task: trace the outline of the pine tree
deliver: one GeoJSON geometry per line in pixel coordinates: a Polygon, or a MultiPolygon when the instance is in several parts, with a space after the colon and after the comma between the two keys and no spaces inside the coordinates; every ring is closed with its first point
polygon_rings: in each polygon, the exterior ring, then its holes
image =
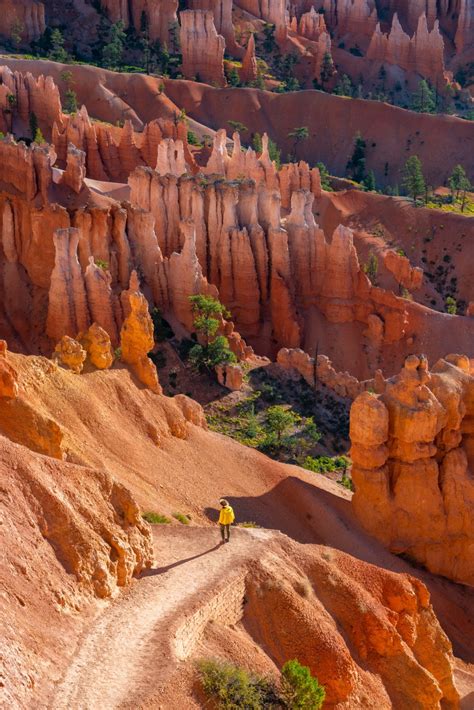
{"type": "Polygon", "coordinates": [[[29,119],[30,133],[33,140],[35,140],[36,135],[39,127],[38,122],[37,115],[33,112],[32,111],[29,115],[29,119]]]}
{"type": "Polygon", "coordinates": [[[412,99],[412,110],[422,113],[434,113],[436,108],[436,102],[435,93],[431,88],[428,82],[423,78],[419,83],[418,88],[412,99]]]}
{"type": "Polygon", "coordinates": [[[326,52],[323,57],[320,74],[320,79],[322,87],[324,88],[328,81],[331,79],[335,72],[334,63],[331,54],[328,52],[326,52]]]}
{"type": "Polygon", "coordinates": [[[120,65],[122,58],[126,36],[124,30],[124,25],[121,20],[110,27],[109,43],[104,46],[102,53],[102,61],[105,67],[111,69],[115,69],[120,65]]]}
{"type": "Polygon", "coordinates": [[[416,205],[416,200],[426,192],[426,185],[422,169],[422,164],[418,156],[414,155],[408,159],[405,165],[403,175],[403,186],[407,192],[413,199],[416,205]]]}
{"type": "Polygon", "coordinates": [[[366,176],[364,179],[363,183],[366,189],[366,190],[374,192],[376,191],[376,182],[375,175],[373,170],[371,170],[366,176]]]}
{"type": "Polygon", "coordinates": [[[150,74],[151,53],[149,31],[149,25],[148,16],[144,9],[141,14],[140,22],[140,26],[141,38],[140,42],[143,52],[143,56],[146,74],[150,74]]]}
{"type": "Polygon", "coordinates": [[[339,81],[333,93],[336,95],[348,97],[352,97],[354,89],[351,79],[348,75],[344,75],[339,81]]]}
{"type": "Polygon", "coordinates": [[[64,47],[64,40],[63,36],[61,32],[58,28],[52,29],[50,40],[50,49],[48,53],[48,58],[54,61],[63,63],[68,61],[68,56],[67,52],[64,47]]]}
{"type": "Polygon", "coordinates": [[[65,100],[64,111],[69,114],[73,114],[77,112],[78,108],[77,103],[77,96],[75,92],[72,88],[67,88],[65,95],[65,100]]]}
{"type": "Polygon", "coordinates": [[[466,173],[465,169],[459,164],[455,166],[448,182],[454,198],[455,193],[457,199],[459,198],[459,194],[462,190],[470,188],[470,184],[468,179],[466,173]]]}
{"type": "Polygon", "coordinates": [[[366,142],[358,131],[354,138],[354,151],[346,167],[348,174],[353,180],[359,183],[363,182],[366,176],[366,142]]]}
{"type": "Polygon", "coordinates": [[[10,37],[15,49],[18,49],[22,41],[25,28],[22,22],[17,18],[13,22],[11,26],[11,30],[10,37]]]}

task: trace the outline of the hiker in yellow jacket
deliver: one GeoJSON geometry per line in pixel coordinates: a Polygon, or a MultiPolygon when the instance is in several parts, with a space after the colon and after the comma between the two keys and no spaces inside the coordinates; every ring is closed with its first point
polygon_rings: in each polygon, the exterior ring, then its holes
{"type": "Polygon", "coordinates": [[[228,543],[230,540],[230,525],[234,522],[235,518],[234,512],[227,500],[222,498],[219,502],[221,506],[219,517],[219,523],[221,532],[222,542],[228,543]]]}

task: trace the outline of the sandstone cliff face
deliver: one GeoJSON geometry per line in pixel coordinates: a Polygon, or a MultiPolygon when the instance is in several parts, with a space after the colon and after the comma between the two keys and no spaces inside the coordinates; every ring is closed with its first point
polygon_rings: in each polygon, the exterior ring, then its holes
{"type": "Polygon", "coordinates": [[[132,26],[139,32],[142,26],[142,15],[146,16],[150,40],[159,40],[164,43],[169,43],[170,37],[170,26],[177,22],[177,12],[178,4],[177,0],[143,0],[131,0],[131,2],[124,0],[100,0],[102,6],[106,11],[109,18],[113,23],[120,21],[124,23],[125,27],[132,26]]]}
{"type": "Polygon", "coordinates": [[[415,34],[411,38],[404,31],[396,14],[395,13],[390,33],[387,35],[383,34],[378,23],[366,54],[369,59],[396,65],[407,71],[415,72],[435,82],[438,78],[443,77],[445,69],[444,62],[444,42],[439,29],[439,24],[437,20],[432,30],[428,29],[427,19],[425,13],[420,16],[415,34]]]}
{"type": "Polygon", "coordinates": [[[47,335],[54,341],[59,341],[65,334],[73,338],[80,332],[87,330],[90,320],[84,281],[77,253],[80,233],[78,229],[69,228],[64,230],[57,230],[54,235],[55,255],[55,265],[51,275],[51,282],[49,290],[49,301],[46,328],[47,335]]]}
{"type": "Polygon", "coordinates": [[[238,57],[242,55],[242,49],[237,43],[235,39],[234,29],[232,21],[232,12],[233,0],[189,0],[188,7],[193,10],[207,10],[212,11],[215,25],[218,34],[224,36],[226,48],[238,57]]]}
{"type": "Polygon", "coordinates": [[[455,39],[456,48],[459,54],[472,47],[474,41],[473,37],[474,19],[474,6],[472,0],[460,0],[460,9],[456,34],[455,39]]]}
{"type": "Polygon", "coordinates": [[[408,358],[400,375],[387,381],[384,392],[379,395],[365,393],[355,400],[351,410],[351,428],[353,475],[356,491],[353,500],[354,509],[362,525],[397,553],[406,553],[426,566],[429,570],[466,584],[474,584],[474,571],[472,565],[474,486],[472,475],[473,458],[474,378],[471,373],[469,359],[459,355],[450,355],[436,363],[430,374],[425,359],[413,355],[408,358]]]}
{"type": "Polygon", "coordinates": [[[225,45],[224,37],[218,34],[214,22],[213,12],[202,10],[187,10],[180,13],[180,43],[183,60],[182,65],[182,73],[187,78],[193,78],[197,77],[202,81],[219,86],[225,86],[225,80],[223,64],[225,45]]]}
{"type": "Polygon", "coordinates": [[[14,28],[18,31],[24,41],[30,41],[38,39],[44,31],[46,26],[45,19],[45,8],[43,3],[36,0],[7,0],[2,6],[2,15],[0,19],[0,34],[10,39],[14,28]]]}
{"type": "Polygon", "coordinates": [[[58,88],[51,76],[34,78],[30,73],[13,72],[7,67],[1,65],[0,70],[1,83],[0,90],[0,129],[3,133],[14,129],[17,135],[27,136],[30,132],[29,121],[30,114],[34,113],[45,138],[50,139],[52,125],[61,117],[61,102],[58,88]],[[10,109],[11,113],[5,114],[5,108],[10,109]],[[8,100],[8,96],[13,96],[14,100],[8,100]]]}
{"type": "Polygon", "coordinates": [[[239,72],[240,81],[243,83],[250,83],[256,80],[258,73],[257,62],[255,52],[255,43],[254,34],[252,33],[249,38],[242,62],[242,66],[239,72]]]}
{"type": "Polygon", "coordinates": [[[275,36],[278,42],[283,42],[287,37],[289,22],[289,3],[285,0],[236,0],[237,5],[251,14],[264,20],[267,22],[275,25],[275,36]]]}
{"type": "Polygon", "coordinates": [[[126,121],[123,128],[91,121],[86,108],[83,106],[75,116],[63,115],[54,122],[52,132],[52,142],[58,157],[58,166],[63,167],[67,166],[68,158],[68,146],[72,144],[85,153],[86,172],[88,178],[118,182],[126,182],[130,173],[138,166],[148,166],[156,168],[159,152],[164,150],[164,145],[170,145],[166,141],[173,139],[181,142],[185,167],[183,171],[195,172],[196,166],[187,146],[187,130],[185,124],[162,119],[152,121],[146,125],[141,133],[135,132],[130,121],[126,121]]]}

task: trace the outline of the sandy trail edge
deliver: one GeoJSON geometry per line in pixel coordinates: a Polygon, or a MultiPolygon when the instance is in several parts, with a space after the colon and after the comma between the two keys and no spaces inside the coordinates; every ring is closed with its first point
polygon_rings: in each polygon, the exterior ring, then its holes
{"type": "Polygon", "coordinates": [[[74,657],[57,689],[51,705],[56,710],[71,708],[78,710],[107,710],[118,707],[125,699],[129,702],[151,688],[162,684],[177,662],[193,651],[194,643],[180,649],[176,633],[178,626],[195,613],[224,587],[229,587],[229,579],[234,584],[244,572],[245,561],[254,558],[267,541],[278,534],[262,530],[234,530],[230,545],[219,545],[219,530],[207,528],[162,528],[154,531],[156,555],[159,561],[157,566],[96,615],[81,637],[74,657]]]}

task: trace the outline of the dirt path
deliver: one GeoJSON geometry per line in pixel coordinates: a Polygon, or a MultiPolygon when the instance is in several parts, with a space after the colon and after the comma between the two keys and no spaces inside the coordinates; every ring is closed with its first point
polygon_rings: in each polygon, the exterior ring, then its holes
{"type": "MultiPolygon", "coordinates": [[[[140,697],[143,690],[160,685],[174,667],[179,655],[176,640],[176,629],[222,589],[233,587],[228,583],[243,573],[245,561],[258,553],[258,548],[274,535],[269,531],[234,529],[231,544],[218,545],[218,530],[208,528],[182,528],[161,526],[155,530],[155,557],[157,565],[97,615],[80,639],[74,658],[57,689],[52,706],[56,710],[71,708],[75,710],[111,710],[140,697]]],[[[181,660],[185,652],[181,647],[181,660]]]]}

